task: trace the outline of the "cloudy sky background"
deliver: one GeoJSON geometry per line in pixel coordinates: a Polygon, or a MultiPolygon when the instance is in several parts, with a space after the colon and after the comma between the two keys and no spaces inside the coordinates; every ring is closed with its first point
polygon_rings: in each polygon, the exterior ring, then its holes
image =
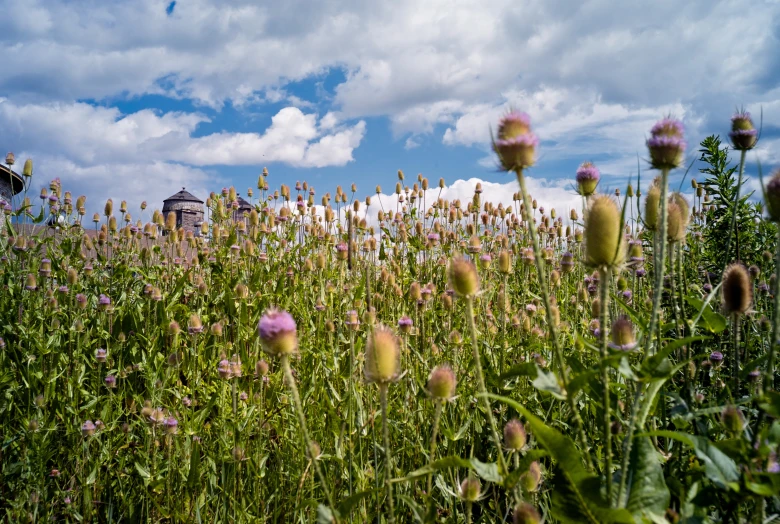
{"type": "Polygon", "coordinates": [[[163,199],[184,186],[201,198],[232,184],[244,195],[267,165],[272,186],[306,180],[321,194],[356,182],[360,197],[372,195],[377,184],[392,192],[400,168],[412,182],[420,172],[434,184],[443,176],[450,187],[445,196],[468,198],[478,178],[486,182],[486,197],[506,201],[517,188],[511,177],[497,172],[489,146],[489,129],[509,106],[529,112],[541,141],[538,165],[532,171],[532,194],[547,205],[559,208],[578,205],[570,183],[578,164],[591,159],[603,170],[602,190],[621,188],[637,174],[637,159],[647,181],[644,141],[653,122],[669,113],[685,121],[691,161],[695,159],[698,142],[709,133],[727,136],[730,115],[741,105],[764,119],[761,147],[749,156],[748,174],[754,174],[757,157],[770,169],[780,162],[780,0],[635,2],[555,0],[302,1],[184,0],[0,0],[4,28],[0,33],[0,148],[35,160],[35,189],[57,176],[74,195],[87,194],[89,211],[100,209],[106,198],[129,201],[131,212],[142,199],[159,208],[163,199]]]}

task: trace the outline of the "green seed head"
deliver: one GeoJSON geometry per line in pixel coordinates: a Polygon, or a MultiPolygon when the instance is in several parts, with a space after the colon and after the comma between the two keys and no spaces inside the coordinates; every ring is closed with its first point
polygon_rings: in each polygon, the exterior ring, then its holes
{"type": "Polygon", "coordinates": [[[463,480],[460,486],[459,491],[460,498],[468,502],[474,502],[478,500],[481,492],[481,485],[478,479],[469,477],[463,480]]]}
{"type": "Polygon", "coordinates": [[[447,365],[441,365],[433,369],[429,377],[427,387],[428,391],[433,398],[437,400],[447,400],[451,399],[455,392],[457,381],[453,370],[447,365]]]}
{"type": "Polygon", "coordinates": [[[536,509],[528,503],[522,501],[515,509],[513,515],[513,524],[539,524],[541,521],[541,517],[536,509]]]}
{"type": "Polygon", "coordinates": [[[523,425],[518,419],[513,419],[504,426],[504,442],[507,449],[514,450],[521,450],[526,445],[527,439],[527,435],[523,425]]]}
{"type": "Polygon", "coordinates": [[[621,213],[616,203],[611,197],[604,195],[594,196],[586,218],[585,229],[585,238],[584,238],[587,263],[595,267],[607,266],[614,267],[623,263],[625,259],[625,245],[624,236],[621,226],[621,213]]]}
{"type": "Polygon", "coordinates": [[[658,227],[660,220],[660,209],[661,189],[657,184],[653,184],[648,191],[645,201],[645,209],[644,220],[645,226],[648,230],[655,231],[658,227]]]}
{"type": "Polygon", "coordinates": [[[463,258],[457,258],[450,261],[449,274],[449,284],[458,296],[469,297],[476,295],[479,290],[479,280],[477,270],[473,263],[463,258]]]}
{"type": "Polygon", "coordinates": [[[397,338],[391,330],[381,325],[375,327],[368,341],[365,357],[365,368],[364,370],[367,381],[382,384],[390,382],[397,378],[400,370],[399,358],[400,354],[397,338]]]}

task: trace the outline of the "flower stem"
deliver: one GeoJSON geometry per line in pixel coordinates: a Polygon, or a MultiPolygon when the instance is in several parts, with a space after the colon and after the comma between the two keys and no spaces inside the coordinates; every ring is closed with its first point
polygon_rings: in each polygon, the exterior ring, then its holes
{"type": "Polygon", "coordinates": [[[650,354],[655,336],[655,331],[658,319],[662,295],[665,263],[668,223],[667,209],[668,205],[668,181],[669,169],[665,167],[662,171],[660,206],[661,226],[655,239],[653,257],[655,279],[653,293],[653,302],[650,322],[646,338],[646,354],[650,354]]]}
{"type": "Polygon", "coordinates": [[[487,392],[484,379],[477,338],[476,327],[474,317],[473,296],[466,297],[468,324],[470,329],[473,351],[473,356],[478,385],[478,389],[484,405],[497,451],[499,468],[502,475],[506,474],[507,470],[503,455],[501,444],[501,440],[497,431],[497,427],[490,403],[487,397],[487,392]]]}
{"type": "Polygon", "coordinates": [[[569,378],[567,369],[554,320],[552,314],[544,263],[538,241],[536,226],[531,215],[531,199],[526,187],[525,178],[522,169],[517,169],[516,174],[522,195],[525,214],[524,218],[528,226],[534,254],[535,263],[539,279],[542,297],[544,304],[556,361],[560,370],[563,389],[567,392],[566,397],[573,418],[578,431],[578,435],[589,470],[593,468],[590,454],[586,452],[589,447],[582,420],[573,398],[568,393],[569,378]]]}
{"type": "MultiPolygon", "coordinates": [[[[435,400],[435,410],[433,424],[433,430],[431,439],[429,460],[429,464],[433,464],[435,458],[436,442],[441,413],[443,406],[443,402],[439,400],[435,400]]],[[[427,493],[431,505],[433,504],[432,483],[432,474],[429,474],[427,481],[427,493]]]]}
{"type": "Polygon", "coordinates": [[[774,367],[777,343],[780,336],[780,228],[777,239],[775,269],[776,274],[774,296],[775,297],[772,337],[770,344],[770,348],[768,357],[766,383],[764,387],[773,389],[775,388],[774,367]]]}
{"type": "Polygon", "coordinates": [[[740,153],[740,158],[738,180],[736,193],[733,204],[731,225],[730,226],[728,239],[725,252],[726,258],[726,266],[729,263],[730,257],[732,239],[736,234],[736,255],[734,260],[740,260],[739,243],[739,239],[737,229],[737,215],[744,172],[745,159],[747,150],[742,149],[740,153]]]}
{"type": "Polygon", "coordinates": [[[607,364],[607,353],[608,333],[607,328],[609,311],[608,310],[609,290],[611,271],[610,267],[600,268],[600,298],[601,318],[600,322],[601,348],[601,360],[600,364],[602,376],[603,388],[604,419],[603,422],[604,440],[605,472],[607,492],[607,499],[612,505],[612,454],[611,431],[610,391],[609,380],[609,370],[607,364]]]}
{"type": "Polygon", "coordinates": [[[335,510],[334,502],[324,475],[317,459],[315,450],[310,438],[298,390],[290,368],[289,355],[282,353],[281,359],[284,375],[292,394],[304,441],[304,446],[308,451],[313,463],[330,508],[335,510]]]}
{"type": "Polygon", "coordinates": [[[391,480],[391,464],[392,460],[389,439],[389,428],[387,416],[387,405],[388,383],[382,383],[379,385],[381,406],[383,425],[383,438],[385,458],[385,483],[387,492],[388,504],[388,514],[387,519],[390,524],[395,523],[393,494],[391,480]]]}

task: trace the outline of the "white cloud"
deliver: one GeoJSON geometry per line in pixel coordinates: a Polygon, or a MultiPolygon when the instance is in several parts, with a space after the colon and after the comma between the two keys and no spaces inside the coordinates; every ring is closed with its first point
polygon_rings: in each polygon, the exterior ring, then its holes
{"type": "Polygon", "coordinates": [[[340,125],[333,114],[327,114],[318,125],[317,115],[304,113],[294,106],[281,109],[272,119],[271,125],[262,133],[221,132],[198,137],[191,136],[198,124],[209,121],[205,116],[188,113],[158,113],[147,109],[123,116],[116,108],[104,108],[82,103],[66,104],[62,103],[17,105],[10,101],[0,99],[0,138],[14,150],[30,150],[37,154],[60,155],[78,163],[93,165],[122,162],[155,161],[179,162],[196,166],[223,165],[253,165],[276,162],[303,167],[341,166],[353,160],[352,153],[359,145],[365,133],[365,123],[361,121],[353,125],[340,125]]]}

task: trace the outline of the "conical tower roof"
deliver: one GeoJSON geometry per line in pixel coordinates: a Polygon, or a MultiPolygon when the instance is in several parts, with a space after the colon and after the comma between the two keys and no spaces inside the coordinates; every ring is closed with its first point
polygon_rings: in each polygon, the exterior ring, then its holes
{"type": "Polygon", "coordinates": [[[163,201],[164,204],[168,202],[182,201],[198,203],[203,204],[204,202],[185,190],[187,189],[182,186],[182,190],[169,197],[163,201]]]}

